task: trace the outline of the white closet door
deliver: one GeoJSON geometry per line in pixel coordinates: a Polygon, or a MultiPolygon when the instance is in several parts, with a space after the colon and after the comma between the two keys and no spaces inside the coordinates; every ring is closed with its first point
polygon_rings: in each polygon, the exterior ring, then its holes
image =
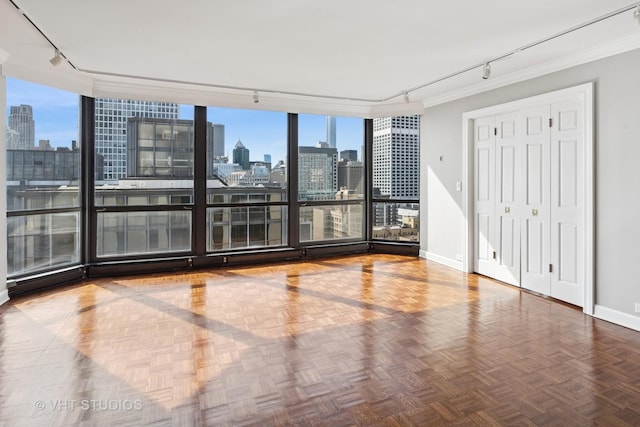
{"type": "Polygon", "coordinates": [[[497,134],[495,140],[496,167],[495,174],[496,185],[495,234],[495,249],[497,253],[495,271],[495,279],[514,285],[520,285],[520,208],[521,198],[520,189],[521,173],[519,161],[520,157],[520,135],[521,131],[517,113],[512,113],[499,116],[496,119],[497,134]]]}
{"type": "Polygon", "coordinates": [[[549,236],[550,208],[550,130],[549,125],[550,109],[548,105],[521,110],[521,114],[523,127],[521,136],[523,145],[521,166],[522,170],[524,199],[521,217],[522,221],[522,264],[521,287],[550,296],[550,274],[549,269],[550,259],[549,236]]]}
{"type": "Polygon", "coordinates": [[[584,209],[584,118],[583,103],[580,98],[576,100],[553,104],[551,106],[554,125],[551,131],[551,209],[551,261],[553,266],[550,296],[580,306],[584,303],[584,220],[582,213],[584,209]]]}
{"type": "Polygon", "coordinates": [[[492,277],[494,277],[495,271],[494,247],[493,242],[495,206],[495,137],[494,133],[495,123],[495,117],[488,117],[475,120],[474,129],[474,185],[474,251],[475,255],[474,266],[475,272],[492,277]]]}

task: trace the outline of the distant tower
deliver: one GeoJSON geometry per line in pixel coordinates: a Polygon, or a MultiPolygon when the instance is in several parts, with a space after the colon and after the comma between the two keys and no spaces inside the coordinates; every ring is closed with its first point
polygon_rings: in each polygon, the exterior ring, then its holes
{"type": "Polygon", "coordinates": [[[329,148],[337,148],[336,143],[336,116],[326,116],[326,141],[329,145],[329,148]]]}
{"type": "Polygon", "coordinates": [[[35,123],[33,117],[33,113],[32,106],[22,104],[18,106],[11,106],[8,121],[8,128],[18,133],[19,137],[13,140],[12,144],[7,143],[7,149],[31,150],[35,148],[35,123]]]}
{"type": "Polygon", "coordinates": [[[233,162],[241,166],[243,170],[250,170],[249,150],[244,146],[239,139],[233,150],[233,162]]]}
{"type": "Polygon", "coordinates": [[[225,153],[225,139],[224,124],[213,124],[213,156],[219,158],[224,157],[225,153]]]}
{"type": "Polygon", "coordinates": [[[340,155],[339,159],[342,161],[357,161],[357,150],[342,150],[344,151],[340,151],[340,155]]]}

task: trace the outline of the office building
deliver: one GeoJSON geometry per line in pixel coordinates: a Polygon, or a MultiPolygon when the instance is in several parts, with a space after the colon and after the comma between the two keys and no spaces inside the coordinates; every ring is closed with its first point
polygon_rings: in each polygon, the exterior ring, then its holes
{"type": "Polygon", "coordinates": [[[17,150],[29,150],[35,148],[35,122],[33,116],[33,110],[31,105],[26,105],[22,104],[18,106],[11,106],[8,121],[8,130],[18,133],[18,138],[13,137],[7,141],[8,143],[7,148],[17,150]]]}
{"type": "Polygon", "coordinates": [[[329,148],[337,148],[336,127],[336,116],[326,116],[326,141],[328,144],[329,148]]]}
{"type": "Polygon", "coordinates": [[[250,170],[250,150],[246,148],[239,139],[234,147],[233,152],[233,163],[237,164],[241,166],[243,170],[250,170]]]}
{"type": "Polygon", "coordinates": [[[373,119],[373,186],[380,189],[381,194],[388,195],[393,199],[417,199],[419,195],[419,179],[420,175],[419,158],[420,136],[420,116],[404,116],[377,118],[373,119]]]}
{"type": "Polygon", "coordinates": [[[344,150],[340,151],[340,155],[339,157],[340,161],[357,161],[358,159],[357,154],[357,150],[354,150],[350,149],[348,150],[344,150]]]}
{"type": "Polygon", "coordinates": [[[349,190],[364,197],[364,166],[362,162],[354,161],[346,161],[342,160],[338,162],[338,189],[343,190],[349,190]]]}
{"type": "Polygon", "coordinates": [[[95,98],[95,145],[96,153],[103,156],[104,166],[104,174],[103,179],[108,181],[123,178],[127,175],[127,119],[135,117],[146,119],[163,119],[178,120],[179,108],[178,104],[165,102],[142,101],[119,99],[95,98]]]}
{"type": "Polygon", "coordinates": [[[213,130],[213,142],[214,140],[213,149],[213,154],[214,158],[221,158],[225,156],[225,129],[224,124],[219,124],[216,123],[212,124],[213,130]]]}
{"type": "Polygon", "coordinates": [[[317,200],[332,199],[338,188],[338,180],[337,173],[338,169],[337,160],[337,150],[334,148],[322,148],[306,146],[301,146],[298,150],[299,177],[298,180],[299,198],[306,200],[317,200]]]}

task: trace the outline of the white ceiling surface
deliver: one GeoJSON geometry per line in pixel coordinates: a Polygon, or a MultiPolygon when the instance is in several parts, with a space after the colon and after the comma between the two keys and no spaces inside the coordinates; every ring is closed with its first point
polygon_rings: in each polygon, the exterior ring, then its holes
{"type": "Polygon", "coordinates": [[[64,64],[55,68],[48,62],[55,51],[8,0],[0,0],[0,64],[4,58],[3,74],[72,90],[87,95],[163,100],[194,104],[366,116],[419,112],[426,105],[485,90],[571,65],[597,51],[600,57],[615,53],[613,49],[640,47],[640,27],[631,10],[493,63],[491,80],[481,80],[481,67],[432,85],[409,92],[410,104],[403,101],[402,93],[471,66],[479,64],[620,9],[635,5],[627,0],[538,0],[529,2],[509,0],[466,1],[462,0],[304,0],[167,1],[163,0],[13,0],[79,70],[64,64]],[[260,92],[260,104],[252,103],[253,89],[260,92]]]}

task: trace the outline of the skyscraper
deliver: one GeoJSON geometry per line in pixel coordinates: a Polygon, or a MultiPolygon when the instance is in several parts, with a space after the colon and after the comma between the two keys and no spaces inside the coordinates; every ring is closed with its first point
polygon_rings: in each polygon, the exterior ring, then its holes
{"type": "Polygon", "coordinates": [[[393,199],[419,199],[419,175],[420,115],[403,116],[380,118],[374,118],[373,123],[373,188],[379,188],[381,195],[388,196],[393,199]]]}
{"type": "Polygon", "coordinates": [[[337,160],[338,154],[336,148],[324,148],[301,146],[298,150],[299,183],[298,184],[300,198],[306,200],[322,200],[335,198],[335,193],[338,189],[337,184],[338,179],[337,174],[337,160]]]}
{"type": "Polygon", "coordinates": [[[233,162],[241,166],[243,170],[250,170],[250,162],[249,157],[250,159],[249,153],[250,154],[249,150],[244,146],[239,139],[233,150],[233,162]]]}
{"type": "Polygon", "coordinates": [[[364,166],[362,162],[342,160],[338,162],[338,190],[350,190],[361,197],[364,195],[363,186],[364,182],[364,166]]]}
{"type": "Polygon", "coordinates": [[[329,148],[337,148],[336,141],[336,116],[326,116],[326,141],[329,145],[329,148]]]}
{"type": "Polygon", "coordinates": [[[214,142],[213,147],[213,154],[214,158],[221,158],[225,156],[225,128],[223,124],[213,124],[213,138],[214,142]]]}
{"type": "Polygon", "coordinates": [[[31,105],[22,104],[18,106],[11,106],[8,121],[8,128],[13,131],[18,133],[19,137],[10,139],[7,142],[7,149],[31,150],[35,148],[35,122],[33,118],[33,111],[31,105]]]}
{"type": "Polygon", "coordinates": [[[357,161],[357,150],[354,150],[350,149],[348,150],[344,150],[340,151],[340,157],[339,157],[341,161],[357,161]]]}
{"type": "Polygon", "coordinates": [[[177,120],[179,115],[179,104],[161,102],[98,98],[95,101],[95,146],[96,154],[102,155],[104,160],[104,180],[116,180],[127,176],[127,119],[133,117],[171,119],[177,120]]]}

